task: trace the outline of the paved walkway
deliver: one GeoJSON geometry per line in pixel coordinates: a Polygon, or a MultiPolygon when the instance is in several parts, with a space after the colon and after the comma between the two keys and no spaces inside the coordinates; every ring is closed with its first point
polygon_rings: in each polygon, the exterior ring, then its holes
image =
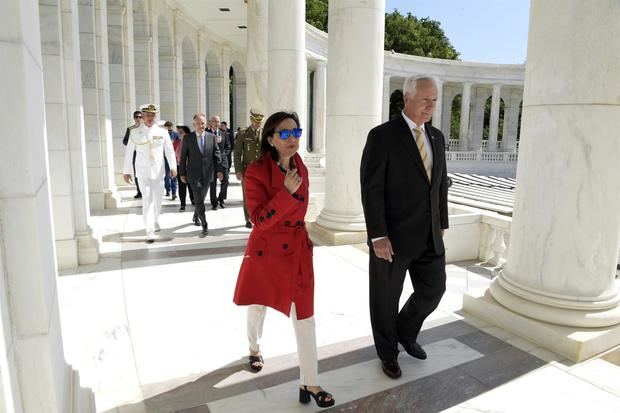
{"type": "MultiPolygon", "coordinates": [[[[80,373],[83,385],[95,390],[98,411],[111,413],[158,412],[208,413],[261,412],[309,412],[321,410],[314,405],[300,405],[297,401],[298,374],[294,333],[289,319],[274,311],[268,312],[264,330],[263,351],[267,366],[257,375],[246,370],[245,310],[232,304],[234,286],[249,230],[245,228],[240,203],[240,186],[232,184],[227,209],[206,212],[211,234],[204,239],[197,238],[200,228],[191,224],[192,208],[179,214],[177,202],[164,201],[161,240],[148,246],[144,241],[139,203],[132,199],[133,191],[123,191],[123,207],[92,216],[92,226],[102,241],[100,263],[62,273],[59,280],[60,309],[66,358],[80,373]]],[[[425,324],[420,340],[430,356],[426,361],[418,361],[401,352],[402,379],[392,380],[383,375],[372,344],[367,302],[367,253],[362,246],[315,247],[316,299],[316,320],[322,385],[334,394],[337,404],[328,412],[461,412],[478,411],[511,412],[620,412],[620,354],[616,352],[577,365],[493,326],[460,313],[463,292],[485,288],[490,281],[485,270],[471,262],[448,264],[448,290],[440,305],[425,324]]],[[[403,298],[412,292],[411,285],[406,283],[403,298]]]]}

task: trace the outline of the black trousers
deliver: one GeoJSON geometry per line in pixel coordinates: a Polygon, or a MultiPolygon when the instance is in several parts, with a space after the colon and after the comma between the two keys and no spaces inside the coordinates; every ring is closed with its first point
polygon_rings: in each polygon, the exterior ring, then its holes
{"type": "Polygon", "coordinates": [[[369,290],[371,323],[375,345],[378,356],[381,360],[387,361],[398,357],[398,341],[416,341],[424,320],[437,308],[446,288],[445,254],[437,255],[434,250],[430,236],[427,249],[419,258],[395,254],[391,263],[376,256],[371,246],[369,253],[369,290]],[[414,290],[399,312],[399,304],[405,276],[408,270],[414,290]]]}
{"type": "Polygon", "coordinates": [[[194,194],[194,200],[195,204],[194,213],[194,218],[199,220],[203,228],[207,227],[207,223],[205,213],[205,207],[204,202],[209,186],[204,184],[203,181],[195,181],[190,183],[190,185],[194,194]]]}
{"type": "Polygon", "coordinates": [[[141,195],[140,186],[139,188],[138,178],[136,177],[135,168],[136,151],[134,151],[133,156],[132,163],[134,175],[134,180],[136,187],[137,191],[138,192],[136,193],[141,195]]]}
{"type": "Polygon", "coordinates": [[[189,197],[193,204],[194,200],[194,197],[191,185],[181,182],[183,181],[179,178],[178,180],[180,205],[184,207],[186,204],[186,195],[188,191],[189,193],[189,197]]]}
{"type": "Polygon", "coordinates": [[[229,172],[227,168],[223,172],[223,178],[220,185],[220,192],[217,196],[217,183],[218,181],[217,176],[217,172],[214,172],[214,178],[210,185],[210,201],[212,206],[217,206],[219,202],[225,200],[227,197],[227,190],[229,183],[229,172]]]}

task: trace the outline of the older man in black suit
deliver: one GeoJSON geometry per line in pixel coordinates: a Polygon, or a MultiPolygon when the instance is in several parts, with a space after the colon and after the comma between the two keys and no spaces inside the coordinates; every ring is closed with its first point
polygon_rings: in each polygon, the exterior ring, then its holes
{"type": "Polygon", "coordinates": [[[371,321],[376,350],[385,374],[392,378],[401,377],[401,371],[397,360],[399,341],[409,355],[424,360],[427,354],[416,341],[423,322],[437,307],[445,290],[445,256],[443,232],[448,226],[447,190],[448,186],[443,133],[426,123],[432,118],[437,101],[438,92],[435,80],[428,77],[409,77],[404,83],[404,110],[400,116],[372,129],[368,136],[361,163],[361,192],[370,249],[369,280],[371,321]],[[399,302],[407,270],[415,291],[399,311],[399,302]]]}
{"type": "Polygon", "coordinates": [[[217,171],[217,178],[221,181],[223,177],[223,166],[219,148],[216,142],[216,136],[206,131],[206,115],[199,113],[193,116],[193,123],[195,131],[184,137],[181,150],[180,157],[179,175],[184,183],[189,183],[194,194],[195,206],[194,221],[195,225],[199,221],[202,228],[201,237],[208,235],[208,224],[206,220],[204,200],[211,182],[214,178],[214,171],[217,171]]]}

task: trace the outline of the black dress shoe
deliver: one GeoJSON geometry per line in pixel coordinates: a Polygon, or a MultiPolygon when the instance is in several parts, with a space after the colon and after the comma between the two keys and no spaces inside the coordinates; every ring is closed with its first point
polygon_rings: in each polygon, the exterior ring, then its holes
{"type": "Polygon", "coordinates": [[[384,361],[382,359],[382,369],[385,374],[389,377],[395,379],[401,377],[402,373],[402,372],[398,363],[397,359],[392,359],[394,360],[384,361]]]}
{"type": "Polygon", "coordinates": [[[252,229],[250,228],[252,228],[252,223],[250,221],[246,221],[245,227],[248,228],[252,229]]]}
{"type": "Polygon", "coordinates": [[[416,342],[412,342],[402,341],[401,343],[406,352],[413,357],[419,359],[424,360],[428,357],[426,353],[420,345],[416,342]]]}
{"type": "Polygon", "coordinates": [[[216,210],[218,209],[218,205],[216,203],[214,206],[213,204],[211,210],[216,210]]]}
{"type": "Polygon", "coordinates": [[[179,212],[184,211],[185,211],[185,205],[183,205],[179,208],[179,212]]]}
{"type": "Polygon", "coordinates": [[[196,217],[193,218],[194,226],[199,226],[201,225],[198,218],[196,217]]]}
{"type": "Polygon", "coordinates": [[[176,200],[177,197],[176,194],[173,194],[171,198],[172,201],[176,200]]]}
{"type": "Polygon", "coordinates": [[[141,193],[137,193],[134,197],[134,199],[140,199],[142,198],[142,194],[141,193]]]}
{"type": "Polygon", "coordinates": [[[201,233],[201,237],[206,237],[204,236],[208,235],[208,226],[205,225],[202,229],[201,233]]]}
{"type": "Polygon", "coordinates": [[[220,200],[219,202],[219,206],[222,208],[226,208],[226,204],[225,204],[224,200],[220,200]]]}

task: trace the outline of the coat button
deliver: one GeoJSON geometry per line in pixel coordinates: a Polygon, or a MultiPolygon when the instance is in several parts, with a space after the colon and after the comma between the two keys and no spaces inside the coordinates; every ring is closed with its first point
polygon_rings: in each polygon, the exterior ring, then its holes
{"type": "Polygon", "coordinates": [[[285,221],[284,223],[284,227],[285,225],[286,227],[290,226],[291,222],[289,221],[285,221]]]}
{"type": "Polygon", "coordinates": [[[271,212],[271,215],[275,215],[276,213],[277,212],[273,209],[269,212],[271,212]]]}
{"type": "Polygon", "coordinates": [[[297,226],[301,226],[302,222],[300,221],[296,221],[295,225],[297,226]]]}
{"type": "Polygon", "coordinates": [[[258,250],[257,253],[258,256],[262,256],[263,254],[262,250],[258,250]]]}
{"type": "Polygon", "coordinates": [[[286,243],[285,242],[282,246],[283,249],[287,249],[288,248],[288,244],[286,243]]]}
{"type": "Polygon", "coordinates": [[[264,217],[260,216],[259,218],[259,222],[263,222],[264,221],[264,217]]]}
{"type": "Polygon", "coordinates": [[[267,212],[266,216],[267,218],[271,218],[272,214],[269,212],[267,212]]]}

